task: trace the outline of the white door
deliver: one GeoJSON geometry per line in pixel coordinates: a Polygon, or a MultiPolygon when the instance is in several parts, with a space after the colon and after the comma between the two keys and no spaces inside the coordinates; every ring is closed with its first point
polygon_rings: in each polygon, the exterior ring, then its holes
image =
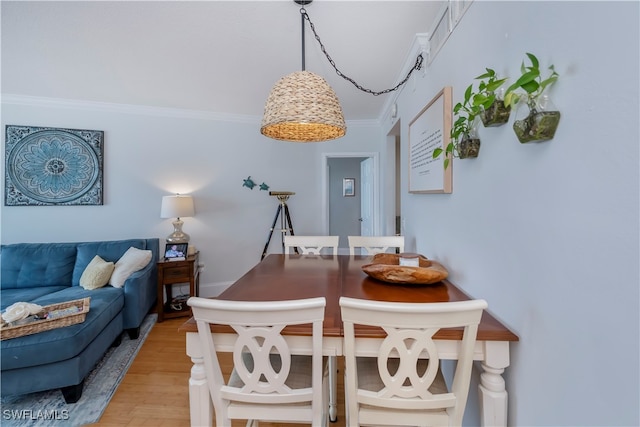
{"type": "Polygon", "coordinates": [[[360,162],[360,183],[361,205],[361,215],[359,219],[361,231],[360,236],[370,236],[374,235],[374,214],[373,171],[373,159],[370,157],[360,162]]]}

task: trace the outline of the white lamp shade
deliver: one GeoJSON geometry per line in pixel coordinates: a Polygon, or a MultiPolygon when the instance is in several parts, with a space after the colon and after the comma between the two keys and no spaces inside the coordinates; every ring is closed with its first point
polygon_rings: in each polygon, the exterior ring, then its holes
{"type": "Polygon", "coordinates": [[[161,208],[161,218],[169,218],[192,217],[195,213],[193,198],[191,196],[177,195],[171,196],[163,196],[161,208]]]}

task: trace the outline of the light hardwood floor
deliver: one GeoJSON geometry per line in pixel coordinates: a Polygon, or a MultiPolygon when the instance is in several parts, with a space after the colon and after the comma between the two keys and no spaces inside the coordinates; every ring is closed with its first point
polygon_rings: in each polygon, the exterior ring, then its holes
{"type": "MultiPolygon", "coordinates": [[[[188,381],[192,364],[185,352],[186,346],[185,333],[178,332],[178,328],[187,318],[179,318],[156,323],[128,371],[98,423],[91,425],[104,427],[117,426],[148,426],[165,427],[190,425],[188,391],[188,381]]],[[[330,423],[330,427],[345,427],[342,370],[338,376],[338,422],[330,423]]],[[[246,426],[245,421],[233,422],[232,427],[246,426]]],[[[229,356],[226,375],[230,370],[232,360],[229,356]]],[[[271,427],[277,424],[259,423],[263,427],[271,427]]],[[[285,424],[292,427],[299,424],[285,424]]]]}

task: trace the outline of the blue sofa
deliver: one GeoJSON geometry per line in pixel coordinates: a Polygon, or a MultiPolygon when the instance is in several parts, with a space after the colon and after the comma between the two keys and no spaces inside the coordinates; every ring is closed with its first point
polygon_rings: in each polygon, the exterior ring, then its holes
{"type": "Polygon", "coordinates": [[[137,339],[142,321],[155,304],[157,293],[157,263],[159,255],[159,238],[92,242],[64,243],[23,243],[0,246],[0,310],[16,302],[31,302],[42,306],[67,301],[90,297],[90,308],[84,322],[78,324],[0,341],[1,395],[15,395],[60,388],[67,403],[74,403],[81,397],[84,378],[102,358],[110,346],[119,344],[124,330],[133,339],[137,339]],[[79,285],[82,274],[96,254],[108,262],[116,262],[131,247],[152,252],[151,261],[143,268],[131,274],[120,289],[109,285],[88,291],[79,285]]]}

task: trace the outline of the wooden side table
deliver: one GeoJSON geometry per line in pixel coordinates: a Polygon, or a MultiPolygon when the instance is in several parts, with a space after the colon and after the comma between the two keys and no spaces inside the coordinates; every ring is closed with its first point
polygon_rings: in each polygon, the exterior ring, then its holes
{"type": "Polygon", "coordinates": [[[162,260],[157,263],[158,271],[157,296],[157,306],[158,322],[162,322],[166,318],[170,318],[191,316],[191,311],[184,300],[181,304],[181,309],[179,310],[172,308],[172,286],[178,284],[189,283],[189,296],[198,296],[199,292],[199,268],[198,264],[199,252],[197,252],[193,255],[188,256],[185,260],[177,261],[172,261],[162,260]],[[166,302],[164,301],[166,295],[166,302]]]}

